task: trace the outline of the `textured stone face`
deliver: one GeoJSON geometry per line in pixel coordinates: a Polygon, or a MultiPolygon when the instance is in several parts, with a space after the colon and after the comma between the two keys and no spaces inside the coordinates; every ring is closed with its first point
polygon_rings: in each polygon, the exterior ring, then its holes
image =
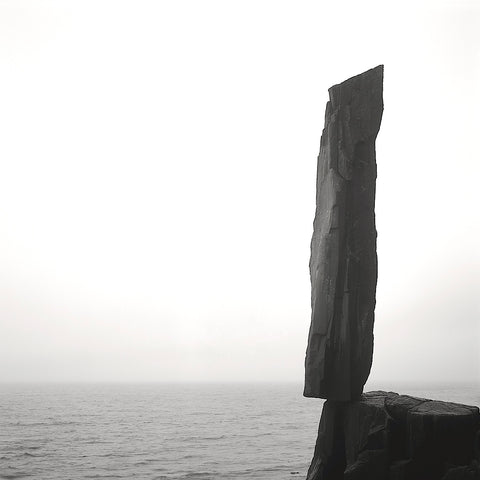
{"type": "Polygon", "coordinates": [[[376,173],[375,140],[380,127],[383,110],[383,66],[379,66],[329,89],[330,100],[327,104],[317,169],[317,189],[316,210],[311,248],[310,268],[312,291],[312,315],[305,364],[305,396],[347,401],[360,397],[371,368],[373,348],[373,331],[377,269],[375,217],[374,213],[376,173]]]}
{"type": "Polygon", "coordinates": [[[480,478],[480,467],[475,456],[479,455],[477,443],[480,439],[480,413],[478,407],[411,397],[391,392],[377,391],[364,394],[356,401],[344,402],[327,401],[324,405],[313,459],[306,480],[460,480],[480,478]]]}

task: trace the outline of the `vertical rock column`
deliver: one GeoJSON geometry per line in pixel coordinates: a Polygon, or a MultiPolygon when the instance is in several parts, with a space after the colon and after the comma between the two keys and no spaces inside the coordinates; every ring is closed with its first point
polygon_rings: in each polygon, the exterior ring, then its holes
{"type": "Polygon", "coordinates": [[[361,394],[371,368],[373,348],[373,331],[377,268],[375,216],[374,212],[376,172],[375,140],[379,130],[383,111],[383,66],[381,65],[330,88],[318,160],[316,210],[311,248],[310,268],[312,292],[312,313],[305,364],[305,396],[329,399],[333,401],[346,401],[358,398],[361,394]]]}
{"type": "Polygon", "coordinates": [[[375,143],[383,113],[383,66],[379,66],[331,88],[318,160],[316,210],[311,250],[312,315],[306,358],[305,396],[325,398],[314,454],[306,480],[455,480],[480,479],[480,412],[478,407],[435,401],[380,391],[361,394],[372,364],[374,311],[377,275],[376,236],[374,208],[376,174],[375,143]]]}

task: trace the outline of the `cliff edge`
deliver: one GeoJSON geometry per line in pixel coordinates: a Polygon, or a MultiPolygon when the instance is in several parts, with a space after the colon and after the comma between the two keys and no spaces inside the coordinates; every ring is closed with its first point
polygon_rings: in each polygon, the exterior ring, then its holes
{"type": "Polygon", "coordinates": [[[391,392],[376,391],[363,394],[357,401],[349,402],[326,401],[323,408],[313,460],[306,480],[480,480],[479,458],[480,454],[480,413],[478,407],[412,397],[391,392]]]}

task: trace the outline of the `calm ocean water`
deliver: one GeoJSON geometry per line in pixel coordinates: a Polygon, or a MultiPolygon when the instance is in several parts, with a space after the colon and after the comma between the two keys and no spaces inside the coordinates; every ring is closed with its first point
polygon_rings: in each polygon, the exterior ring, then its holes
{"type": "MultiPolygon", "coordinates": [[[[46,385],[0,385],[0,479],[30,478],[42,480],[107,479],[227,479],[256,479],[273,480],[304,478],[313,453],[322,401],[302,398],[302,386],[295,384],[205,384],[201,385],[133,384],[78,384],[46,385]]],[[[480,393],[477,385],[442,386],[438,385],[382,385],[385,390],[476,405],[480,405],[480,393]]],[[[370,391],[381,385],[368,385],[370,391]]]]}

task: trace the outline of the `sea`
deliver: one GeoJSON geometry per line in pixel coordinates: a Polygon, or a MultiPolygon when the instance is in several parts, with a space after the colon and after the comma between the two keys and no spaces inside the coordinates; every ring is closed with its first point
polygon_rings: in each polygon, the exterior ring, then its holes
{"type": "MultiPolygon", "coordinates": [[[[258,479],[275,480],[305,478],[313,452],[323,400],[303,398],[301,384],[290,383],[167,384],[0,384],[0,479],[72,480],[83,479],[134,479],[157,480],[165,479],[214,480],[258,479]]],[[[479,384],[436,384],[386,385],[369,385],[368,390],[382,389],[423,397],[480,406],[479,384]]]]}

